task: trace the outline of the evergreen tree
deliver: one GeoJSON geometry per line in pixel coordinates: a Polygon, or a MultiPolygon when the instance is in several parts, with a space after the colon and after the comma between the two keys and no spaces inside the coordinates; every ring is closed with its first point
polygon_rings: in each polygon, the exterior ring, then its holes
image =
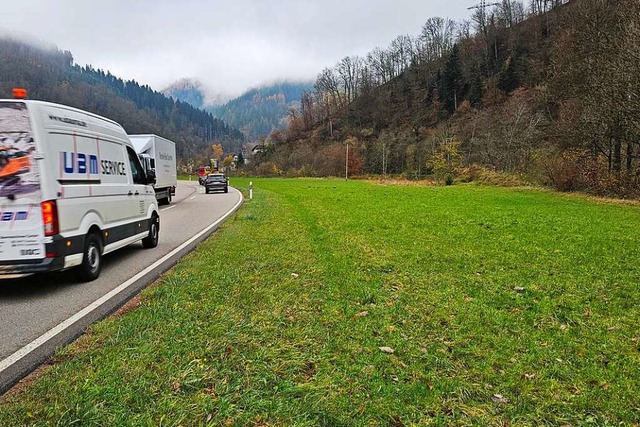
{"type": "Polygon", "coordinates": [[[464,94],[465,82],[463,76],[458,45],[454,44],[453,48],[447,61],[443,72],[442,79],[440,98],[445,108],[449,113],[453,113],[456,109],[458,104],[463,100],[465,93],[464,94]]]}
{"type": "Polygon", "coordinates": [[[470,104],[474,107],[478,107],[481,103],[483,99],[484,95],[483,77],[482,72],[478,63],[474,62],[471,71],[469,98],[470,104]]]}
{"type": "Polygon", "coordinates": [[[517,45],[513,52],[506,61],[506,65],[500,74],[499,78],[498,87],[507,94],[510,93],[519,87],[523,85],[524,76],[527,75],[525,55],[526,53],[522,45],[517,45]]]}

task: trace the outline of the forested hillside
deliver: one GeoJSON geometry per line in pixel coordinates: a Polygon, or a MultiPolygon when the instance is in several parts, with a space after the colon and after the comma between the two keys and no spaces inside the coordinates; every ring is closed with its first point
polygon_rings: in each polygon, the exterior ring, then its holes
{"type": "Polygon", "coordinates": [[[228,152],[239,150],[244,136],[236,129],[229,126],[222,120],[213,117],[211,113],[200,110],[186,103],[176,101],[134,81],[125,81],[104,71],[95,69],[90,66],[80,67],[74,63],[72,53],[54,48],[36,47],[13,39],[3,38],[0,42],[0,98],[10,98],[13,86],[28,88],[30,99],[34,99],[55,102],[79,108],[99,114],[119,122],[128,133],[154,133],[175,141],[179,161],[185,163],[191,160],[198,162],[210,157],[211,144],[222,143],[228,152]]]}
{"type": "Polygon", "coordinates": [[[353,174],[403,174],[409,177],[432,176],[443,182],[478,179],[496,172],[514,174],[564,190],[585,190],[601,194],[638,195],[640,138],[640,3],[636,0],[540,0],[524,1],[504,0],[497,6],[475,8],[470,21],[459,23],[439,18],[429,18],[417,36],[399,36],[385,49],[377,48],[364,57],[347,57],[318,75],[314,92],[302,96],[300,115],[292,120],[287,133],[275,133],[268,141],[270,148],[253,163],[261,173],[299,175],[344,175],[346,143],[350,146],[349,165],[353,174]]]}
{"type": "Polygon", "coordinates": [[[250,139],[254,139],[268,135],[275,130],[287,128],[291,111],[299,108],[300,100],[304,92],[313,90],[313,83],[282,82],[249,90],[239,97],[219,107],[210,108],[214,115],[242,131],[250,139]]]}
{"type": "Polygon", "coordinates": [[[230,97],[214,91],[206,86],[201,82],[197,80],[188,78],[184,78],[175,82],[162,90],[163,94],[171,97],[175,100],[188,103],[197,108],[205,110],[212,107],[218,107],[229,101],[230,97]]]}

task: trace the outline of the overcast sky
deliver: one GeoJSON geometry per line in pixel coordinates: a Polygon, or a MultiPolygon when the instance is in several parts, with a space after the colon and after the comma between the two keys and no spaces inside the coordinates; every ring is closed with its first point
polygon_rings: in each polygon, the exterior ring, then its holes
{"type": "Polygon", "coordinates": [[[215,91],[236,95],[251,87],[281,79],[314,79],[324,67],[333,65],[345,55],[364,55],[377,46],[385,47],[399,34],[417,35],[422,25],[429,17],[442,16],[460,21],[471,16],[466,7],[476,4],[475,0],[169,0],[2,0],[0,31],[38,39],[72,52],[77,63],[107,70],[120,77],[137,81],[158,90],[177,80],[187,77],[196,78],[215,91]]]}

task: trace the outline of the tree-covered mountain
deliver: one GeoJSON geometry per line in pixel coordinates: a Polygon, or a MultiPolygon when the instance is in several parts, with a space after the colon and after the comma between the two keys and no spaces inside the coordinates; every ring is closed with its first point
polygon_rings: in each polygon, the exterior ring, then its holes
{"type": "Polygon", "coordinates": [[[162,93],[182,102],[186,102],[199,109],[206,109],[214,107],[218,107],[229,101],[230,97],[221,93],[217,93],[206,87],[198,80],[188,78],[184,78],[170,85],[161,91],[162,93]]]}
{"type": "Polygon", "coordinates": [[[640,197],[640,32],[640,3],[636,0],[607,1],[603,0],[507,0],[475,9],[471,20],[460,23],[440,18],[428,18],[418,36],[399,35],[387,48],[376,48],[364,57],[347,57],[318,74],[315,91],[302,97],[300,115],[285,132],[270,136],[267,149],[252,162],[257,171],[295,175],[344,175],[346,147],[348,141],[350,170],[357,174],[401,174],[411,177],[432,176],[444,182],[491,176],[497,172],[520,176],[561,189],[640,197]]]}
{"type": "Polygon", "coordinates": [[[240,96],[219,107],[211,108],[213,114],[236,128],[240,129],[250,140],[269,135],[273,130],[284,129],[288,126],[291,109],[297,110],[303,93],[313,90],[313,82],[289,82],[285,81],[252,89],[240,96]]]}
{"type": "Polygon", "coordinates": [[[89,65],[84,67],[74,64],[72,52],[62,51],[55,47],[39,47],[9,38],[0,38],[0,98],[10,98],[13,86],[28,88],[29,98],[69,105],[107,117],[120,123],[128,133],[154,133],[175,141],[179,161],[186,163],[190,161],[199,162],[209,157],[212,144],[222,143],[228,152],[238,151],[244,139],[242,133],[206,111],[198,109],[187,103],[177,101],[134,81],[126,81],[102,70],[97,70],[89,65]]]}

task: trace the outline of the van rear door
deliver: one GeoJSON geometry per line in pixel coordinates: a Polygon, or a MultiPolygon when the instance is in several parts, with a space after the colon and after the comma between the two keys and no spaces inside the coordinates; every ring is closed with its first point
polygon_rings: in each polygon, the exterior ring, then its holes
{"type": "Polygon", "coordinates": [[[23,101],[1,101],[0,106],[0,264],[7,261],[25,261],[45,258],[44,232],[41,206],[40,175],[35,158],[36,148],[27,106],[23,101]]]}

